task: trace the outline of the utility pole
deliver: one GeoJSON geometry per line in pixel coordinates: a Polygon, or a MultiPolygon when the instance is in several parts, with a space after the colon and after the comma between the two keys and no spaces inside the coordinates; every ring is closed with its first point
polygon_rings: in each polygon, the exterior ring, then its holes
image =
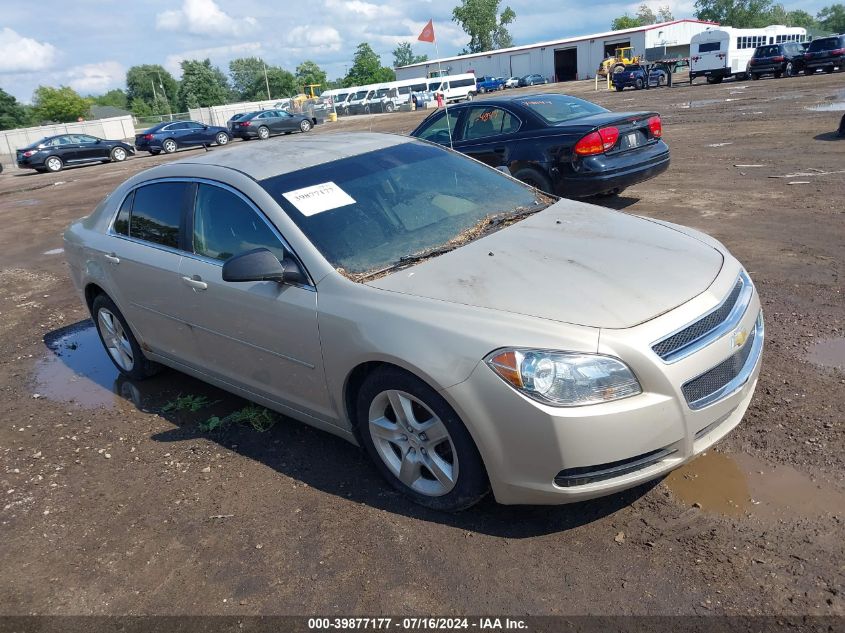
{"type": "Polygon", "coordinates": [[[266,63],[263,63],[265,82],[266,87],[267,91],[268,100],[272,100],[270,90],[268,77],[266,63]]]}

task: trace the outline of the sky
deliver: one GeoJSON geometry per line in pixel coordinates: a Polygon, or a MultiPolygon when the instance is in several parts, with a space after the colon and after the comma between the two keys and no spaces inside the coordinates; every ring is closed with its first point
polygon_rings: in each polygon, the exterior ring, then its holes
{"type": "MultiPolygon", "coordinates": [[[[383,65],[392,66],[392,51],[399,42],[412,41],[414,53],[436,57],[435,45],[415,41],[428,19],[433,19],[440,57],[457,54],[468,43],[468,37],[451,19],[451,12],[459,0],[311,0],[307,2],[280,2],[272,0],[40,0],[35,4],[14,0],[0,0],[0,87],[23,102],[30,102],[34,89],[40,85],[68,85],[84,95],[102,93],[113,88],[125,88],[125,70],[136,64],[161,64],[178,78],[180,60],[209,58],[225,71],[231,58],[257,56],[291,71],[306,58],[316,62],[333,78],[345,76],[358,43],[368,42],[381,57],[383,65]]],[[[627,12],[633,15],[642,1],[630,3],[600,0],[502,0],[501,7],[510,6],[518,16],[509,29],[516,45],[608,31],[612,19],[627,12]]],[[[655,10],[668,4],[676,18],[694,17],[694,0],[645,0],[655,10]]],[[[799,0],[783,3],[789,8],[801,8],[814,14],[830,2],[799,0]]]]}

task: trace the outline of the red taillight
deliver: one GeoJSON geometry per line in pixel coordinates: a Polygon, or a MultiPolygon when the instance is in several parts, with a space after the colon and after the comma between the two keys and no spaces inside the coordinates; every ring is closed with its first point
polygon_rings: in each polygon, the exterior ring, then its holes
{"type": "Polygon", "coordinates": [[[755,65],[756,63],[756,59],[753,58],[749,60],[749,65],[755,65]]]}
{"type": "Polygon", "coordinates": [[[659,116],[654,116],[649,118],[647,122],[649,130],[654,138],[660,138],[662,135],[662,122],[659,116]]]}
{"type": "Polygon", "coordinates": [[[29,150],[31,151],[27,151],[22,154],[26,157],[30,157],[36,153],[36,150],[29,150]]]}
{"type": "Polygon", "coordinates": [[[238,125],[241,127],[248,127],[251,125],[251,121],[243,121],[245,122],[240,122],[238,125]]]}
{"type": "Polygon", "coordinates": [[[836,55],[838,56],[845,55],[845,48],[838,48],[840,49],[835,49],[831,51],[831,55],[836,55]]]}
{"type": "Polygon", "coordinates": [[[783,62],[784,60],[784,56],[776,56],[772,58],[772,61],[777,62],[783,62]]]}
{"type": "Polygon", "coordinates": [[[146,140],[151,140],[154,138],[153,135],[154,134],[146,134],[142,137],[146,140]]]}
{"type": "Polygon", "coordinates": [[[810,53],[805,53],[804,55],[805,59],[810,59],[812,58],[812,54],[810,53]]]}
{"type": "Polygon", "coordinates": [[[600,154],[612,148],[617,142],[619,135],[619,130],[615,127],[607,127],[591,133],[579,140],[576,144],[573,150],[577,155],[586,156],[600,154]]]}

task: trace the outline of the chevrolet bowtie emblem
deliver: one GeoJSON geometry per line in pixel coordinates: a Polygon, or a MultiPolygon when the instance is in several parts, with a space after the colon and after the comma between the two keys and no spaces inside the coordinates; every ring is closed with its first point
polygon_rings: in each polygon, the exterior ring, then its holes
{"type": "Polygon", "coordinates": [[[744,328],[735,331],[732,335],[731,340],[731,345],[732,349],[738,349],[742,347],[746,341],[748,337],[748,331],[744,328]]]}

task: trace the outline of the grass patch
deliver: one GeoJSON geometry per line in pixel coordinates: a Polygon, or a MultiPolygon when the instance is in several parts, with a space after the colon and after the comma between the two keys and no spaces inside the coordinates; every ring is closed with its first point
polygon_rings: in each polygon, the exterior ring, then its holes
{"type": "Polygon", "coordinates": [[[168,402],[162,407],[161,411],[165,412],[174,411],[185,411],[196,412],[220,401],[211,401],[205,396],[188,395],[184,396],[180,395],[168,402]]]}
{"type": "Polygon", "coordinates": [[[275,425],[278,420],[277,414],[263,407],[254,404],[250,404],[223,417],[213,416],[204,421],[199,423],[199,428],[204,432],[211,432],[224,430],[233,424],[242,424],[247,425],[257,432],[265,432],[271,429],[275,425]]]}

